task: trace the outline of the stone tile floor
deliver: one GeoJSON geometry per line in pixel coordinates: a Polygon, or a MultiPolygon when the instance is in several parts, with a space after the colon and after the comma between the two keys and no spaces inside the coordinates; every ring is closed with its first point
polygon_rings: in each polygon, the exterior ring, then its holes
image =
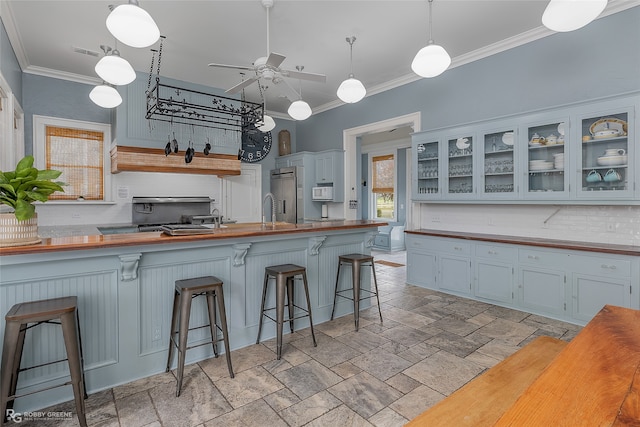
{"type": "MultiPolygon", "coordinates": [[[[550,319],[441,293],[405,284],[406,268],[376,264],[384,324],[380,323],[376,306],[361,312],[360,330],[355,333],[352,315],[316,325],[317,347],[312,346],[309,328],[285,336],[282,360],[276,360],[274,340],[232,351],[235,379],[229,377],[224,357],[214,358],[187,366],[181,396],[175,397],[176,380],[173,372],[161,374],[91,395],[86,404],[88,425],[101,427],[256,426],[401,426],[459,388],[539,335],[547,335],[571,341],[581,327],[550,319]]],[[[374,252],[375,259],[406,264],[406,252],[374,252]]],[[[20,425],[55,426],[78,425],[75,417],[73,421],[39,421],[20,425]]],[[[65,410],[75,412],[72,401],[46,410],[65,410]]]]}

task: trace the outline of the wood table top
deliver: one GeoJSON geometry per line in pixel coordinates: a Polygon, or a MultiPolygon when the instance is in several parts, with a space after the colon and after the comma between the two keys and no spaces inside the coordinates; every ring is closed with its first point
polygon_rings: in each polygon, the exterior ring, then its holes
{"type": "Polygon", "coordinates": [[[640,425],[640,311],[625,308],[606,305],[580,332],[504,414],[495,425],[500,426],[619,426],[640,425]]]}

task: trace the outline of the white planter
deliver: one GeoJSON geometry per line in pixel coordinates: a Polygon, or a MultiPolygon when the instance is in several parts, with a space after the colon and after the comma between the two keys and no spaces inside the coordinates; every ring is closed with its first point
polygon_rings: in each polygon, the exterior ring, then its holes
{"type": "Polygon", "coordinates": [[[28,220],[22,221],[17,220],[13,213],[0,213],[0,247],[4,247],[28,245],[39,243],[41,240],[38,236],[37,214],[28,220]]]}

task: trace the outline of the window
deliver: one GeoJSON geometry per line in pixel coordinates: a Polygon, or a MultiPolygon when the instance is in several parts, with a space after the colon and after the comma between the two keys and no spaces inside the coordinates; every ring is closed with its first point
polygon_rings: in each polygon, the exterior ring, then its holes
{"type": "Polygon", "coordinates": [[[67,200],[104,201],[109,200],[109,158],[108,149],[110,137],[109,125],[48,117],[34,116],[34,154],[38,169],[53,169],[63,171],[59,179],[67,184],[64,193],[55,193],[50,196],[50,200],[67,200]]]}
{"type": "Polygon", "coordinates": [[[372,217],[377,218],[391,220],[395,219],[395,185],[394,181],[395,173],[395,161],[393,153],[387,155],[373,156],[371,161],[372,169],[372,184],[371,188],[372,198],[372,217]]]}

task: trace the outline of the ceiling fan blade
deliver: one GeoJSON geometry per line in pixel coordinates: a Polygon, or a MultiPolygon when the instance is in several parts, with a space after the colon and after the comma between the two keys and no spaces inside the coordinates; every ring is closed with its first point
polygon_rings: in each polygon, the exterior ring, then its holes
{"type": "Polygon", "coordinates": [[[313,73],[295,71],[291,70],[281,70],[282,74],[289,77],[294,78],[312,81],[326,83],[326,75],[313,73]]]}
{"type": "Polygon", "coordinates": [[[245,66],[231,65],[223,64],[211,63],[207,66],[214,67],[227,68],[231,69],[248,70],[252,70],[255,68],[252,66],[245,66]]]}
{"type": "Polygon", "coordinates": [[[286,57],[283,55],[277,53],[271,52],[268,57],[265,65],[270,66],[268,67],[278,68],[280,64],[284,61],[286,57]]]}
{"type": "Polygon", "coordinates": [[[254,82],[258,80],[258,77],[254,77],[247,79],[225,91],[225,93],[232,94],[238,93],[240,91],[254,82]]]}

